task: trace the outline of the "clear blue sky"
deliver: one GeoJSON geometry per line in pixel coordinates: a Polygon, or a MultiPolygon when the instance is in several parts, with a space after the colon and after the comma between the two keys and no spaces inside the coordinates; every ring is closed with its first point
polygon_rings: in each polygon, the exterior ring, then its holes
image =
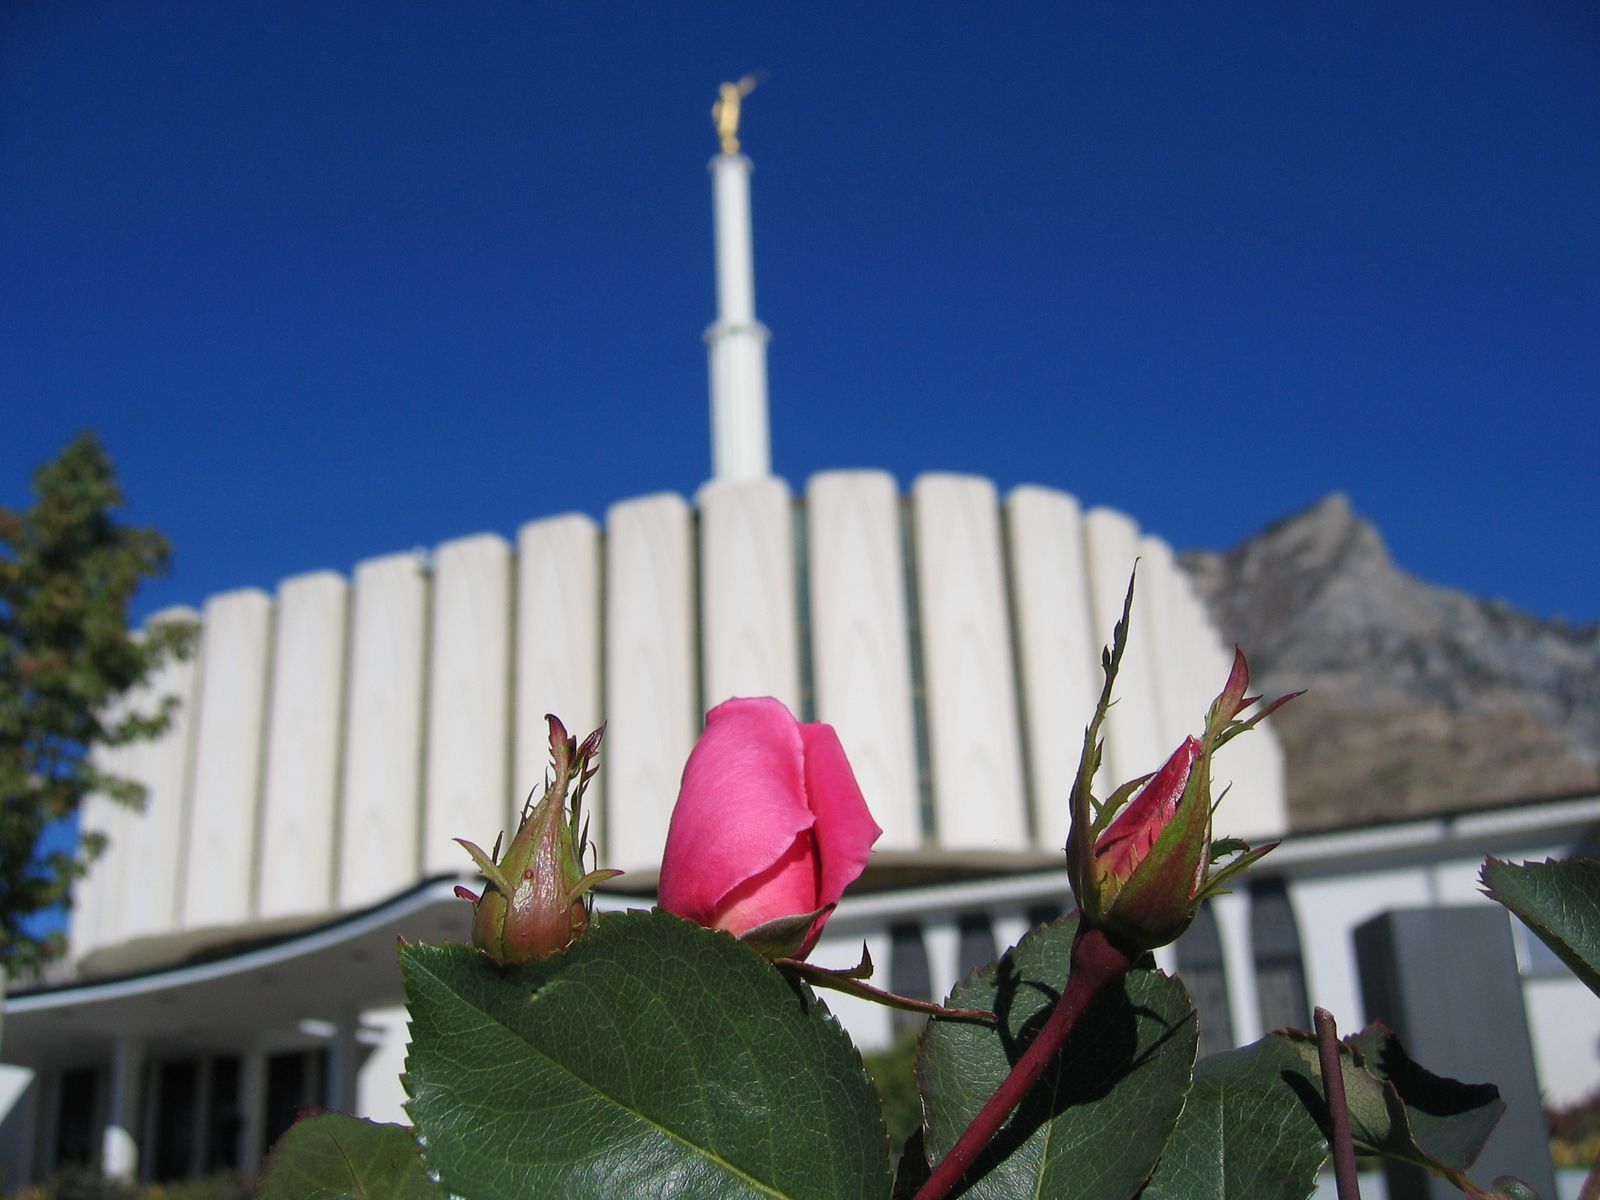
{"type": "Polygon", "coordinates": [[[709,473],[704,329],[713,317],[708,111],[719,81],[764,68],[742,129],[754,176],[758,311],[769,327],[774,468],[797,485],[820,468],[948,469],[1056,486],[1127,511],[1179,547],[1224,547],[1336,488],[1382,527],[1400,564],[1423,577],[1581,622],[1600,618],[1600,8],[1588,0],[1482,0],[937,6],[162,2],[14,3],[0,13],[0,502],[26,504],[28,473],[86,425],[100,431],[121,471],[134,518],[170,534],[176,570],[141,596],[140,611],[454,537],[668,488],[689,494],[709,473]]]}

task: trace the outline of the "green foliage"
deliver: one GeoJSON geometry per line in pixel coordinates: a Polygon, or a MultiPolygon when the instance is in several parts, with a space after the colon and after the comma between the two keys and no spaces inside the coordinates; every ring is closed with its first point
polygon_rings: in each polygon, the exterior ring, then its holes
{"type": "MultiPolygon", "coordinates": [[[[911,1199],[1036,1036],[1066,983],[1077,921],[1069,917],[1043,927],[953,990],[950,1006],[994,1010],[1000,1025],[934,1020],[916,1044],[915,1083],[906,1079],[907,1040],[872,1063],[897,1109],[897,1133],[909,1131],[892,1188],[882,1107],[848,1038],[808,988],[730,937],[658,911],[603,915],[570,949],[534,963],[508,967],[464,946],[402,946],[401,957],[412,1021],[406,1080],[415,1130],[326,1116],[299,1123],[274,1151],[260,1200],[330,1200],[381,1195],[416,1200],[449,1195],[467,1200],[652,1196],[911,1199]]],[[[957,1195],[987,1200],[1043,1195],[1091,1200],[1304,1200],[1328,1155],[1330,1125],[1313,1037],[1293,1030],[1194,1063],[1198,1020],[1180,981],[1137,966],[1101,991],[1071,1031],[1059,1056],[978,1156],[957,1195]]],[[[1494,1087],[1441,1079],[1415,1064],[1385,1028],[1374,1025],[1340,1043],[1355,1148],[1422,1166],[1475,1196],[1528,1197],[1525,1186],[1498,1179],[1489,1193],[1465,1177],[1503,1108],[1494,1087]]]]}
{"type": "Polygon", "coordinates": [[[256,1200],[414,1200],[445,1200],[445,1192],[428,1178],[409,1130],[399,1125],[380,1124],[337,1113],[323,1113],[300,1120],[276,1143],[256,1200]]]}
{"type": "Polygon", "coordinates": [[[1486,892],[1523,920],[1563,961],[1591,991],[1600,996],[1600,861],[1586,858],[1516,865],[1489,857],[1481,873],[1486,892]]]}
{"type": "Polygon", "coordinates": [[[890,1136],[892,1152],[897,1153],[921,1125],[923,1118],[920,1094],[917,1089],[915,1067],[919,1034],[915,1031],[907,1031],[887,1050],[864,1056],[864,1064],[883,1104],[885,1122],[890,1136]]]}
{"type": "Polygon", "coordinates": [[[1328,1143],[1308,1101],[1320,1105],[1320,1098],[1290,1084],[1304,1077],[1304,1064],[1294,1049],[1277,1037],[1267,1037],[1249,1046],[1209,1056],[1198,1064],[1188,1101],[1152,1179],[1142,1195],[1145,1200],[1303,1200],[1315,1190],[1317,1172],[1328,1155],[1328,1143]]]}
{"type": "MultiPolygon", "coordinates": [[[[1180,983],[1158,972],[1135,969],[1120,985],[1107,988],[1088,1009],[1061,1053],[968,1174],[974,1180],[964,1196],[991,1198],[1044,1195],[1085,1200],[1131,1196],[1151,1174],[1177,1121],[1190,1086],[1199,1030],[1190,999],[1180,983]]],[[[1076,921],[1071,916],[1030,932],[996,964],[981,969],[953,991],[949,1005],[991,1009],[1002,1018],[1000,1030],[966,1023],[933,1022],[923,1040],[917,1068],[927,1113],[927,1150],[935,1160],[947,1151],[1004,1078],[1043,1021],[1066,979],[1076,921]]]]}
{"type": "Polygon", "coordinates": [[[400,953],[414,1032],[405,1075],[411,1111],[427,1165],[452,1192],[474,1200],[682,1195],[704,1200],[739,1197],[886,1198],[890,1185],[887,1139],[876,1097],[847,1035],[816,998],[735,939],[661,912],[607,915],[568,950],[524,967],[505,968],[462,946],[405,946],[400,953]]]}
{"type": "Polygon", "coordinates": [[[105,1177],[96,1169],[85,1167],[64,1168],[56,1173],[45,1188],[26,1190],[16,1194],[17,1200],[139,1200],[135,1188],[130,1184],[105,1177]]]}
{"type": "Polygon", "coordinates": [[[143,789],[97,768],[94,751],[154,736],[166,728],[171,705],[162,703],[152,712],[128,712],[117,704],[171,653],[186,651],[193,630],[170,624],[137,639],[127,630],[128,604],[140,583],[166,568],[169,546],[156,530],[123,525],[114,515],[123,502],[110,461],[96,439],[86,432],[34,476],[37,503],[25,513],[0,507],[0,967],[14,975],[32,973],[61,950],[59,938],[39,939],[24,930],[26,918],[67,901],[70,886],[102,847],[94,836],[82,838],[76,851],[40,855],[39,839],[48,826],[74,815],[92,791],[133,806],[142,803],[143,789]]]}
{"type": "MultiPolygon", "coordinates": [[[[1476,1158],[1506,1108],[1495,1087],[1488,1084],[1467,1084],[1432,1074],[1410,1059],[1392,1032],[1377,1022],[1341,1041],[1342,1069],[1353,1139],[1358,1150],[1410,1163],[1457,1183],[1476,1158]]],[[[1274,1035],[1295,1051],[1302,1063],[1301,1072],[1289,1081],[1300,1092],[1304,1105],[1325,1124],[1326,1116],[1315,1036],[1299,1030],[1274,1035]]]]}

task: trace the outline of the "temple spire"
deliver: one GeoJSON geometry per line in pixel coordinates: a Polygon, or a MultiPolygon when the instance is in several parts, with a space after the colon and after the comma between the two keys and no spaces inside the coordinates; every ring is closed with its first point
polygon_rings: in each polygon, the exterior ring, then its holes
{"type": "Polygon", "coordinates": [[[739,480],[763,478],[771,472],[766,371],[766,345],[770,335],[755,315],[749,179],[753,164],[739,152],[738,128],[742,101],[756,85],[756,78],[748,75],[736,83],[723,83],[712,114],[722,150],[708,164],[713,180],[717,307],[717,319],[705,332],[709,357],[714,479],[739,480]]]}

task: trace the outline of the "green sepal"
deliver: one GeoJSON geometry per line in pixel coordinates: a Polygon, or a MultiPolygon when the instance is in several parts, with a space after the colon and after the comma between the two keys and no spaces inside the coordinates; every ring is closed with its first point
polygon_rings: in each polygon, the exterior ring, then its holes
{"type": "Polygon", "coordinates": [[[738,941],[768,960],[793,958],[798,952],[818,919],[831,913],[837,905],[830,904],[809,913],[786,915],[759,924],[738,935],[738,941]]]}
{"type": "Polygon", "coordinates": [[[1244,852],[1207,878],[1201,891],[1197,897],[1197,902],[1213,896],[1225,894],[1229,883],[1236,877],[1279,845],[1278,840],[1253,848],[1246,846],[1244,852]]]}
{"type": "MultiPolygon", "coordinates": [[[[1202,752],[1195,764],[1174,815],[1144,858],[1104,905],[1101,924],[1125,949],[1148,950],[1175,940],[1192,922],[1209,854],[1211,815],[1207,800],[1209,792],[1209,756],[1202,752]]],[[[1108,879],[1102,886],[1109,892],[1116,882],[1108,879]]]]}
{"type": "MultiPolygon", "coordinates": [[[[513,888],[499,868],[494,859],[487,855],[473,842],[460,838],[453,839],[466,850],[484,878],[503,894],[509,897],[513,888]]],[[[496,848],[498,853],[499,839],[497,839],[496,848]]]]}
{"type": "Polygon", "coordinates": [[[588,873],[566,890],[566,903],[573,903],[583,897],[597,885],[626,874],[620,869],[598,869],[588,873]]]}

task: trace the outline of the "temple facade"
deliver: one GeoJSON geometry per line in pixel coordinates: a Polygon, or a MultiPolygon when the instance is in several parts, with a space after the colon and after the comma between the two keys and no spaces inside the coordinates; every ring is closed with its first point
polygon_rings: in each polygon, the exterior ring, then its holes
{"type": "MultiPolygon", "coordinates": [[[[144,813],[93,800],[82,821],[110,842],[75,897],[67,973],[45,986],[12,990],[0,1038],[0,1158],[10,1184],[80,1161],[129,1178],[162,1179],[250,1169],[300,1108],[312,1103],[402,1122],[405,1028],[394,940],[466,940],[470,910],[451,893],[475,875],[455,836],[490,844],[544,779],[547,712],[578,734],[606,722],[601,771],[590,794],[600,864],[628,872],[601,895],[601,909],[649,904],[681,769],[709,708],[732,695],[775,695],[801,718],[834,724],[884,837],[813,957],[826,965],[853,965],[864,941],[889,987],[935,999],[1038,922],[1070,908],[1062,851],[1082,735],[1101,683],[1099,660],[1137,563],[1132,635],[1107,733],[1105,783],[1150,772],[1201,722],[1232,658],[1166,543],[1125,513],[1085,506],[1058,485],[999,491],[987,479],[930,472],[908,487],[875,470],[825,471],[796,488],[768,472],[765,329],[755,317],[748,160],[738,152],[736,108],[718,112],[723,151],[712,160],[719,313],[707,333],[715,475],[692,499],[667,493],[620,501],[599,522],[581,513],[538,517],[509,538],[487,533],[286,580],[275,591],[237,590],[163,617],[199,621],[199,653],[165,668],[130,705],[179,697],[178,719],[163,739],[108,753],[104,765],[149,787],[144,813]]],[[[1289,837],[1283,755],[1268,726],[1223,751],[1217,781],[1231,784],[1220,827],[1250,840],[1287,839],[1237,893],[1217,899],[1161,964],[1183,971],[1211,1050],[1252,1040],[1275,1026],[1306,1023],[1314,1000],[1352,1027],[1366,1016],[1351,932],[1377,913],[1403,905],[1480,904],[1475,871],[1487,851],[1528,858],[1567,851],[1600,819],[1600,797],[1389,828],[1289,837]]],[[[1521,939],[1516,954],[1542,1086],[1559,1097],[1600,1081],[1588,994],[1521,939]]],[[[864,1050],[886,1047],[905,1027],[885,1009],[829,998],[864,1050]]]]}

